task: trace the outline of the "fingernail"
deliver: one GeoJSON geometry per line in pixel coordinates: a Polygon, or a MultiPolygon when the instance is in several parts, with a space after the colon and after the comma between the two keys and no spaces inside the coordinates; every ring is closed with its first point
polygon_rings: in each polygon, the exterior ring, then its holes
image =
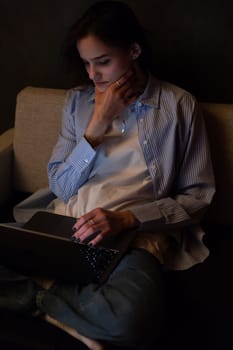
{"type": "Polygon", "coordinates": [[[80,243],[81,242],[80,238],[76,238],[75,236],[72,236],[71,239],[74,243],[80,243]]]}

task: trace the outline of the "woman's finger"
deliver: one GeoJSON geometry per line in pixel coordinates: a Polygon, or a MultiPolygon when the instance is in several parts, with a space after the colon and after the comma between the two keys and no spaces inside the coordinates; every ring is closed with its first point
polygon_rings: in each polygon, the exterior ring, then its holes
{"type": "Polygon", "coordinates": [[[94,239],[89,242],[89,244],[96,245],[102,241],[103,239],[109,232],[103,231],[101,231],[94,239]]]}
{"type": "Polygon", "coordinates": [[[94,221],[95,215],[91,212],[89,213],[84,215],[79,219],[78,219],[73,227],[74,232],[75,231],[79,230],[82,226],[89,222],[89,223],[93,224],[96,222],[94,221]]]}
{"type": "Polygon", "coordinates": [[[117,89],[118,89],[125,85],[131,77],[133,77],[134,74],[132,70],[131,69],[129,70],[117,80],[113,83],[114,87],[117,89]]]}

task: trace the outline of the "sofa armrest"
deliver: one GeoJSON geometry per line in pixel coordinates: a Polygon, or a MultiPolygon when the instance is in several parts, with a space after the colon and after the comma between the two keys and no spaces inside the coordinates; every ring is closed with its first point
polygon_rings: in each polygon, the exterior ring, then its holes
{"type": "Polygon", "coordinates": [[[10,199],[12,193],[13,175],[12,176],[13,145],[14,129],[12,128],[0,135],[0,205],[4,204],[6,202],[10,199]]]}

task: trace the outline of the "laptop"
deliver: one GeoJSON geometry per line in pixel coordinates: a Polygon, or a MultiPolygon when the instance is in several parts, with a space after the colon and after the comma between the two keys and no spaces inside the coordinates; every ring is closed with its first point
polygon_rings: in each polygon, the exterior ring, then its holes
{"type": "Polygon", "coordinates": [[[72,239],[72,228],[77,219],[49,212],[39,211],[22,227],[11,226],[6,224],[0,224],[0,263],[21,273],[46,276],[72,282],[74,281],[84,285],[90,283],[94,283],[99,287],[109,276],[127,251],[136,234],[136,230],[124,231],[120,234],[113,236],[110,235],[101,241],[98,246],[94,246],[88,245],[88,241],[81,243],[75,243],[72,239]]]}

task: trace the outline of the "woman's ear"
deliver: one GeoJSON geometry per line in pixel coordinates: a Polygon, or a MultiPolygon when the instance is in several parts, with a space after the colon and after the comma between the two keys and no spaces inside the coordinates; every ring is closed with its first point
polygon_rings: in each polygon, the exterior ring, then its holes
{"type": "Polygon", "coordinates": [[[132,44],[130,51],[130,53],[132,60],[136,60],[140,55],[142,50],[141,49],[140,45],[139,44],[135,42],[135,43],[132,44]]]}

